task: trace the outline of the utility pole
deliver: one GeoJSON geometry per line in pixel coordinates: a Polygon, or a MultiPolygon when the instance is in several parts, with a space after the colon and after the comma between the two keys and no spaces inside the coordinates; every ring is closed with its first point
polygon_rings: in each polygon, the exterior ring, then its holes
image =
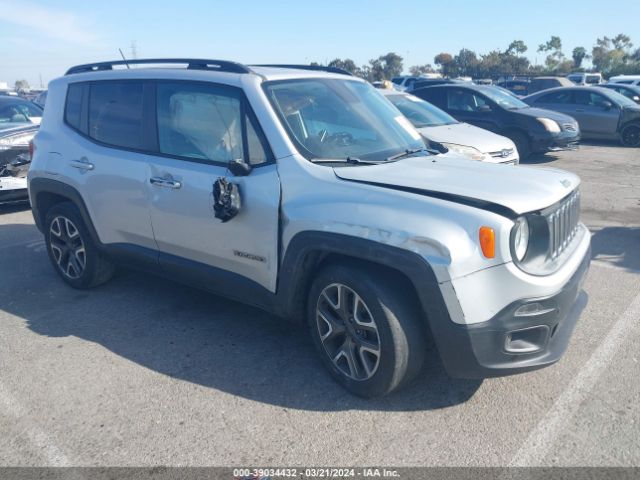
{"type": "Polygon", "coordinates": [[[42,80],[42,76],[43,75],[39,74],[40,87],[41,89],[44,88],[43,82],[42,80]]]}
{"type": "Polygon", "coordinates": [[[131,57],[133,60],[137,59],[137,45],[135,40],[133,40],[130,45],[131,57]]]}

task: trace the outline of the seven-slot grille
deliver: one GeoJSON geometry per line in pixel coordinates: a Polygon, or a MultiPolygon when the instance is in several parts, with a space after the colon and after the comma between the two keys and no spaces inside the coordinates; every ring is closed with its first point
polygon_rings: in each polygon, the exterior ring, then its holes
{"type": "Polygon", "coordinates": [[[576,189],[569,197],[562,201],[560,205],[551,213],[546,216],[550,235],[550,250],[551,258],[554,259],[564,251],[574,237],[577,232],[580,212],[580,192],[576,189]]]}

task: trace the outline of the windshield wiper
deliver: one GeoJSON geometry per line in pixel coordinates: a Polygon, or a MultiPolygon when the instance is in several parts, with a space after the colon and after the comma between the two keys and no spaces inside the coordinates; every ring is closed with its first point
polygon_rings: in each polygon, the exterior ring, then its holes
{"type": "Polygon", "coordinates": [[[408,157],[417,153],[423,152],[427,152],[431,154],[438,154],[442,152],[425,147],[420,147],[422,148],[408,149],[404,151],[386,158],[386,161],[390,161],[397,160],[403,158],[408,157]]]}
{"type": "Polygon", "coordinates": [[[311,161],[314,163],[336,163],[359,164],[378,164],[383,163],[387,160],[382,161],[368,160],[364,160],[354,157],[349,156],[344,159],[312,159],[311,161]]]}

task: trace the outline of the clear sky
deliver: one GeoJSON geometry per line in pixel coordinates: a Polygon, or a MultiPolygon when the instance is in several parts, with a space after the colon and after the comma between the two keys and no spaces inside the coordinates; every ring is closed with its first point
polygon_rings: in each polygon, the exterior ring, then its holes
{"type": "Polygon", "coordinates": [[[640,46],[640,0],[621,0],[610,3],[616,7],[610,10],[602,0],[536,0],[532,2],[496,0],[405,0],[401,1],[327,0],[318,1],[300,0],[174,0],[168,1],[76,0],[60,1],[38,0],[0,0],[0,80],[13,85],[16,79],[25,78],[34,86],[39,86],[41,76],[44,83],[62,74],[70,65],[119,58],[118,47],[130,57],[132,40],[136,43],[138,57],[197,57],[226,59],[249,63],[307,63],[313,61],[325,62],[337,57],[351,58],[360,64],[392,50],[405,58],[404,67],[433,62],[433,56],[442,51],[457,53],[463,46],[482,54],[494,48],[504,50],[513,39],[523,39],[529,48],[527,54],[533,63],[543,63],[544,55],[536,52],[537,46],[556,34],[561,37],[565,54],[569,57],[574,46],[585,46],[589,52],[597,37],[627,33],[635,45],[640,46]]]}

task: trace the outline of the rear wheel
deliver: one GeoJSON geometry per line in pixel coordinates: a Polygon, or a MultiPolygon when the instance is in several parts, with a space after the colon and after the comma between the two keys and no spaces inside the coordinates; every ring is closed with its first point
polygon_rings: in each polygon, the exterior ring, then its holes
{"type": "Polygon", "coordinates": [[[632,124],[624,127],[621,133],[621,139],[624,146],[631,147],[636,147],[640,146],[640,124],[632,124]]]}
{"type": "Polygon", "coordinates": [[[364,397],[384,396],[410,381],[420,370],[424,361],[425,347],[424,335],[420,327],[418,311],[404,284],[395,284],[388,280],[388,275],[376,275],[377,270],[369,272],[359,267],[337,265],[324,268],[313,283],[308,300],[308,318],[311,335],[325,365],[336,380],[352,393],[364,397]]]}
{"type": "Polygon", "coordinates": [[[515,144],[518,151],[519,157],[521,161],[527,158],[531,155],[531,144],[529,139],[527,135],[522,132],[516,131],[512,131],[514,132],[509,132],[506,136],[512,140],[515,144]]]}
{"type": "Polygon", "coordinates": [[[106,282],[113,276],[114,266],[97,248],[77,208],[71,202],[64,202],[53,206],[47,213],[45,224],[45,238],[49,257],[57,273],[72,287],[81,289],[94,287],[106,282]]]}

